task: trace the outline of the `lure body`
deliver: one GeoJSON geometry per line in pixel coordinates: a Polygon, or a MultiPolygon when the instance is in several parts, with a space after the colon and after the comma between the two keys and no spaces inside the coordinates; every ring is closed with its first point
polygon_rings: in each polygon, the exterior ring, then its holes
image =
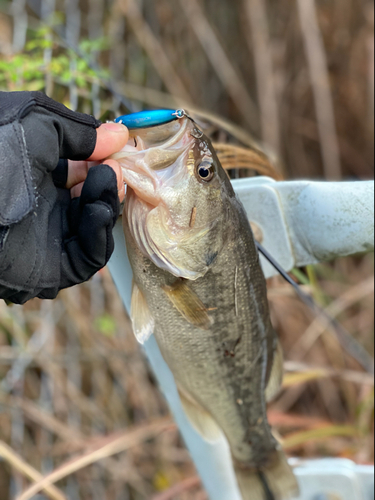
{"type": "Polygon", "coordinates": [[[169,123],[176,120],[184,118],[188,114],[183,110],[173,110],[159,109],[161,110],[145,111],[137,113],[126,115],[121,116],[114,121],[117,123],[121,123],[131,130],[137,129],[148,128],[157,126],[169,123]]]}

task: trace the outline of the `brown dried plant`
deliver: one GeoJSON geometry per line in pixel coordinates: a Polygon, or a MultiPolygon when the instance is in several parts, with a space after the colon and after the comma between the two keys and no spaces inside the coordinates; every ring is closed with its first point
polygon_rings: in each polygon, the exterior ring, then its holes
{"type": "MultiPolygon", "coordinates": [[[[128,111],[117,95],[130,99],[135,108],[186,106],[214,141],[220,158],[232,177],[264,175],[274,178],[348,178],[365,179],[373,177],[374,32],[373,3],[369,0],[331,0],[321,3],[310,0],[199,0],[178,2],[170,0],[85,0],[78,2],[56,2],[57,26],[44,35],[55,43],[46,45],[41,70],[47,91],[58,100],[99,117],[110,109],[110,117],[128,111]],[[83,86],[73,77],[77,69],[71,62],[72,77],[51,77],[50,64],[70,46],[78,45],[80,39],[94,40],[103,35],[108,43],[85,56],[111,72],[110,83],[100,72],[87,74],[83,86]]],[[[54,302],[33,301],[23,307],[8,307],[0,302],[0,500],[13,500],[23,492],[44,489],[43,498],[78,500],[207,500],[194,467],[142,353],[131,332],[130,323],[107,269],[88,283],[64,292],[54,302]]],[[[344,354],[322,318],[316,318],[278,277],[269,281],[269,295],[274,325],[281,337],[286,356],[286,376],[283,391],[270,408],[270,420],[290,454],[302,457],[332,456],[349,458],[361,463],[373,463],[374,381],[344,354]]],[[[372,353],[373,349],[373,255],[342,259],[303,270],[305,288],[372,353]]],[[[45,2],[41,12],[15,1],[0,3],[0,63],[5,73],[6,63],[20,58],[33,31],[54,19],[45,2]]],[[[22,63],[7,87],[21,88],[27,76],[22,73],[22,63]]],[[[29,48],[25,57],[33,58],[29,48]]]]}

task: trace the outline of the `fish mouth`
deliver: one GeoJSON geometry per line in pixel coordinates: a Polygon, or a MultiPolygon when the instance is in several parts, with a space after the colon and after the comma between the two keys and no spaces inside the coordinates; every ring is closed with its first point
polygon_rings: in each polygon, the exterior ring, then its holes
{"type": "Polygon", "coordinates": [[[191,183],[191,152],[196,147],[197,135],[194,131],[197,127],[190,119],[186,118],[175,122],[150,129],[133,131],[131,141],[120,153],[112,156],[122,167],[124,180],[128,187],[124,211],[124,223],[128,228],[139,250],[158,267],[179,278],[195,280],[207,273],[207,262],[195,253],[198,242],[207,235],[211,227],[191,227],[187,218],[191,219],[191,209],[186,216],[181,196],[188,191],[191,183]]]}
{"type": "Polygon", "coordinates": [[[153,129],[147,129],[131,132],[130,141],[119,153],[112,155],[111,159],[117,160],[121,165],[125,184],[133,190],[140,199],[153,206],[157,206],[161,201],[160,194],[162,187],[170,186],[176,181],[183,170],[182,166],[186,163],[190,148],[194,145],[195,138],[191,133],[194,127],[192,122],[187,118],[171,124],[162,125],[153,129]]]}

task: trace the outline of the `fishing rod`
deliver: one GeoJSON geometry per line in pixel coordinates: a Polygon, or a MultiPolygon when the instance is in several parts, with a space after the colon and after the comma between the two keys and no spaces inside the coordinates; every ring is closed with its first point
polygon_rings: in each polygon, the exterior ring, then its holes
{"type": "Polygon", "coordinates": [[[259,251],[266,259],[290,285],[292,285],[296,292],[303,302],[311,308],[314,313],[325,318],[333,328],[335,332],[340,344],[347,353],[352,357],[370,374],[374,374],[374,361],[362,345],[354,339],[348,331],[334,318],[323,308],[317,304],[315,300],[309,295],[303,291],[299,284],[294,281],[291,277],[263,246],[263,245],[256,241],[256,245],[259,251]]]}

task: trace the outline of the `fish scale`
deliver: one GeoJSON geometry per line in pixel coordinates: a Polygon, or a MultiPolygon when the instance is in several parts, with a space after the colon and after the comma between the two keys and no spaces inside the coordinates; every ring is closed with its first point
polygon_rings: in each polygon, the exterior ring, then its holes
{"type": "MultiPolygon", "coordinates": [[[[209,140],[186,117],[180,120],[180,131],[172,124],[160,125],[160,133],[169,149],[177,150],[184,144],[183,153],[173,164],[165,167],[161,178],[158,165],[154,165],[152,144],[147,149],[147,156],[154,167],[138,172],[136,166],[146,153],[137,147],[132,153],[117,157],[123,167],[124,177],[128,184],[127,199],[124,211],[124,229],[129,258],[134,274],[134,291],[131,314],[135,333],[144,342],[144,332],[154,333],[162,354],[175,378],[187,416],[206,440],[213,441],[224,433],[229,443],[239,486],[244,500],[263,500],[270,491],[277,500],[288,498],[297,491],[296,481],[283,453],[273,436],[267,420],[266,399],[274,395],[281,382],[282,363],[278,343],[270,318],[266,286],[252,232],[243,207],[236,197],[229,179],[222,168],[209,140]],[[147,191],[147,201],[142,199],[142,191],[136,188],[144,183],[144,175],[159,177],[154,192],[147,191]],[[140,241],[147,241],[148,245],[137,246],[140,241]],[[206,169],[200,178],[201,168],[206,169]]],[[[159,128],[152,127],[158,157],[163,163],[163,147],[158,136],[159,128]]],[[[147,129],[142,131],[142,138],[147,137],[147,129]]]]}
{"type": "MultiPolygon", "coordinates": [[[[241,449],[235,456],[239,461],[248,461],[252,463],[264,463],[262,457],[275,448],[275,442],[269,429],[266,416],[265,387],[265,378],[263,366],[267,366],[267,348],[264,344],[268,335],[274,336],[272,328],[268,321],[268,307],[266,302],[260,307],[250,294],[249,277],[256,287],[262,290],[264,281],[255,252],[247,252],[245,245],[253,247],[253,241],[239,243],[239,238],[228,238],[228,243],[207,275],[189,286],[203,301],[208,309],[218,308],[210,313],[213,319],[214,327],[208,331],[192,327],[167,300],[161,296],[161,287],[165,285],[173,285],[177,278],[158,268],[141,253],[128,233],[126,237],[127,244],[132,246],[129,256],[137,284],[145,296],[150,309],[154,312],[155,326],[154,333],[164,358],[171,369],[179,386],[183,388],[214,416],[234,449],[238,440],[246,450],[245,455],[241,449]],[[237,262],[242,274],[237,278],[240,298],[239,313],[237,318],[234,306],[234,292],[231,299],[228,303],[228,283],[234,284],[235,272],[233,262],[237,262]],[[259,447],[247,445],[243,436],[250,432],[251,437],[246,439],[256,442],[260,432],[258,423],[260,416],[264,419],[263,434],[268,440],[262,438],[259,447]],[[270,332],[258,332],[252,329],[251,336],[247,334],[247,325],[255,325],[259,323],[262,328],[266,322],[270,332]],[[227,355],[229,345],[236,345],[239,338],[243,338],[237,347],[235,356],[227,355]],[[256,364],[260,369],[253,369],[252,363],[261,348],[265,352],[256,364]],[[215,390],[213,393],[210,381],[215,377],[215,390]],[[239,399],[243,401],[243,405],[238,404],[239,399]],[[263,390],[254,390],[263,386],[263,390]],[[220,398],[215,397],[220,392],[220,398]]],[[[232,228],[234,234],[238,233],[239,219],[236,226],[232,228]]],[[[244,234],[242,230],[240,239],[244,239],[244,234]]],[[[233,220],[237,213],[234,209],[233,220]]],[[[244,233],[249,238],[251,233],[244,233]]]]}

